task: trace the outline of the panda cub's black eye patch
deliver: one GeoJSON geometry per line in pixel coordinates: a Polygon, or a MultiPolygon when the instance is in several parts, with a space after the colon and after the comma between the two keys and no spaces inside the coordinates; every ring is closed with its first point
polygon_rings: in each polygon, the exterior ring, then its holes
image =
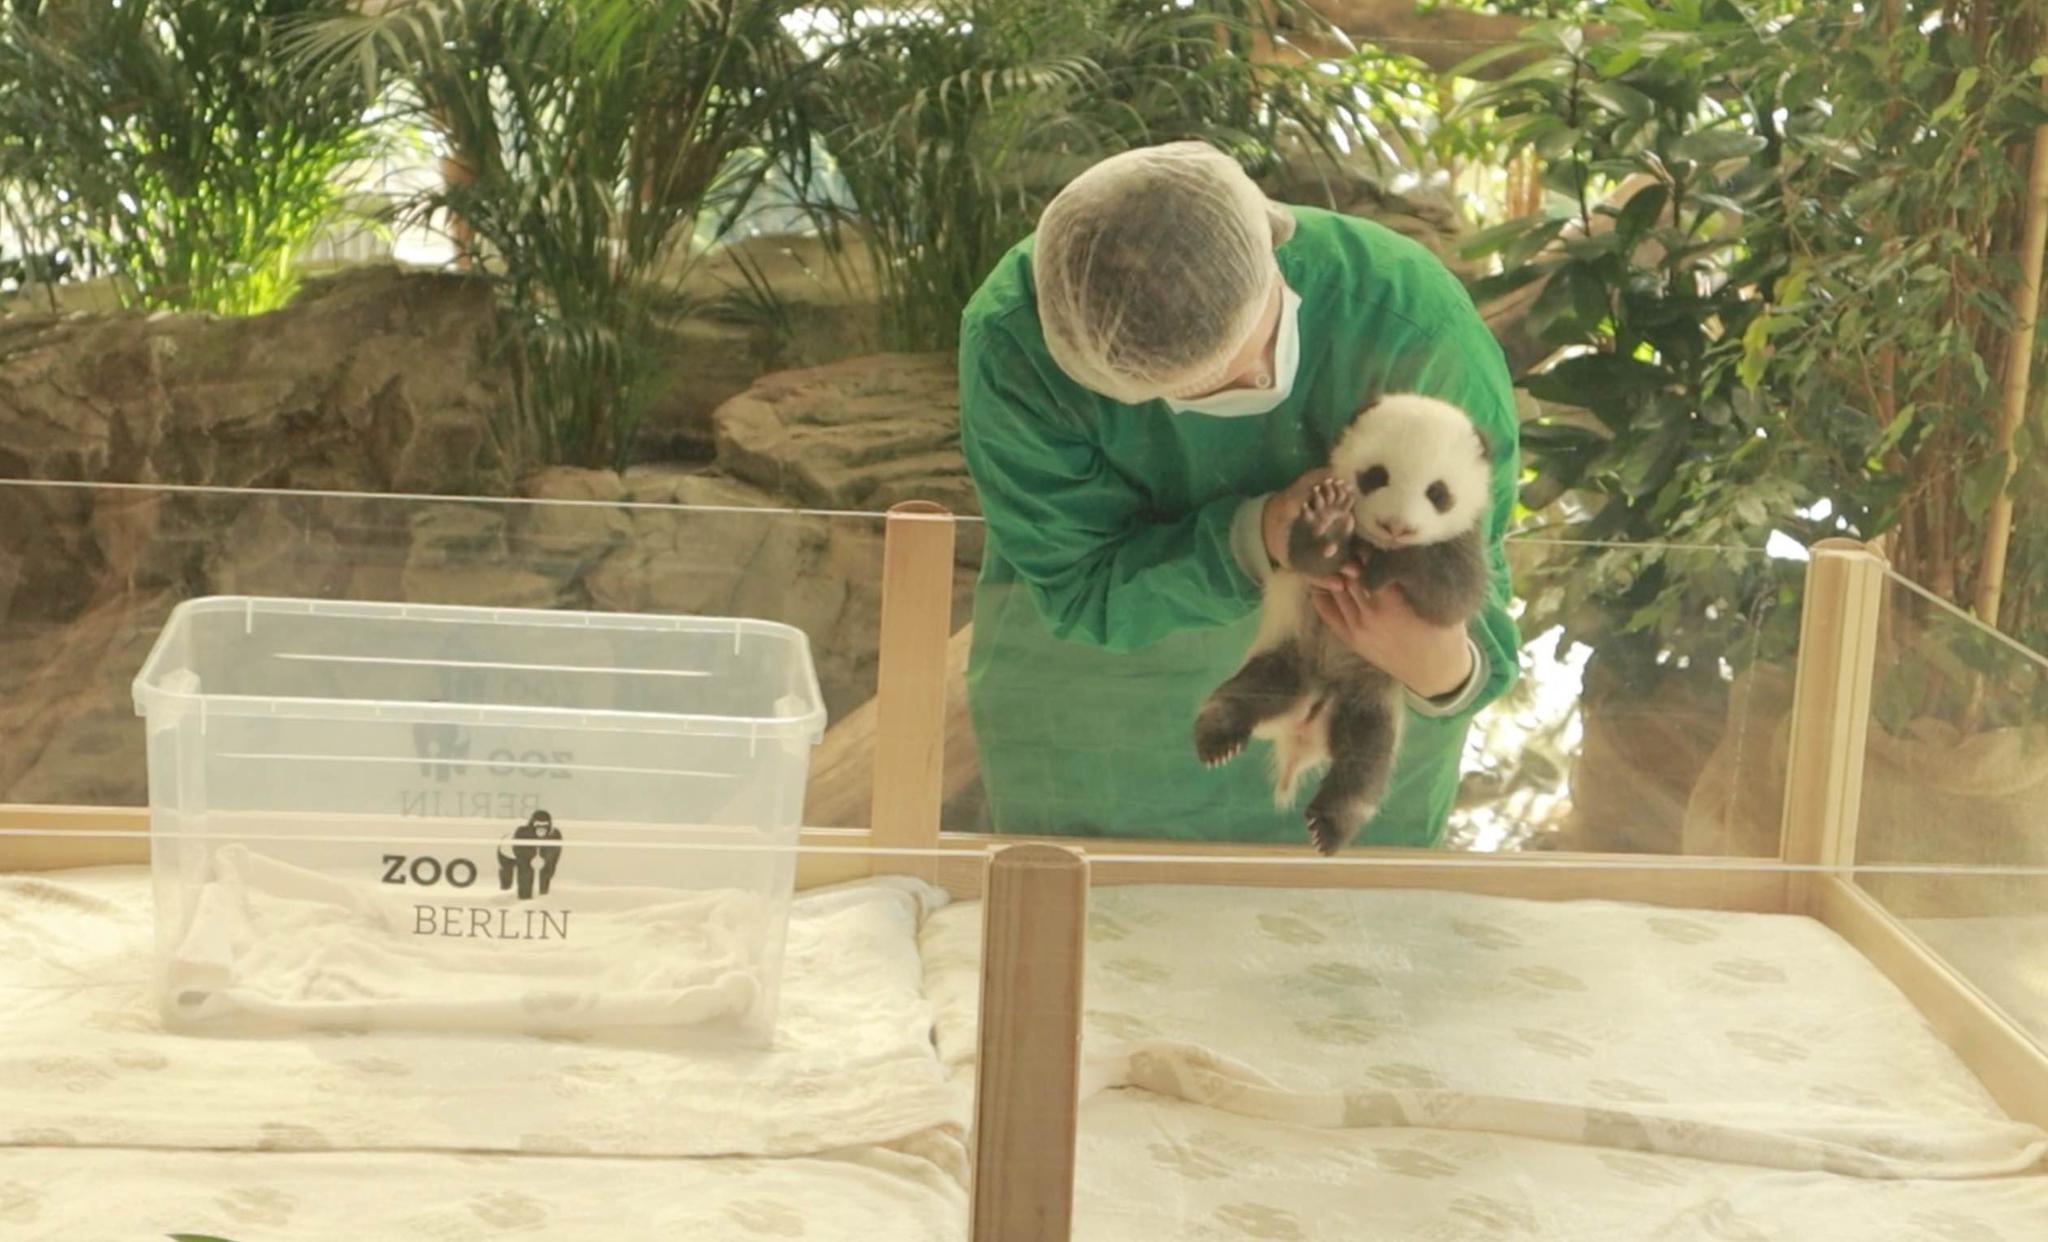
{"type": "Polygon", "coordinates": [[[1369,494],[1387,486],[1390,481],[1389,471],[1382,465],[1375,465],[1357,475],[1357,490],[1362,495],[1369,494]]]}
{"type": "Polygon", "coordinates": [[[1426,490],[1426,497],[1439,514],[1447,512],[1452,507],[1453,499],[1447,486],[1441,481],[1435,481],[1426,490]]]}

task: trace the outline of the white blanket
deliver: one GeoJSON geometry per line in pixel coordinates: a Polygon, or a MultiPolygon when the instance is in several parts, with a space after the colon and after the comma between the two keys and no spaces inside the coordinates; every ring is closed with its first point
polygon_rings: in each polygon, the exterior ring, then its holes
{"type": "Polygon", "coordinates": [[[245,1242],[753,1242],[795,1239],[811,1242],[960,1242],[966,1236],[965,1194],[951,1175],[913,1153],[871,1148],[816,1157],[674,1160],[390,1154],[386,1153],[310,1154],[0,1149],[0,1237],[12,1242],[161,1242],[173,1230],[245,1242]]]}
{"type": "Polygon", "coordinates": [[[411,890],[344,881],[232,845],[210,853],[208,879],[196,893],[185,936],[168,961],[167,987],[182,1022],[231,1025],[247,1018],[281,1026],[382,1027],[542,1034],[636,1027],[705,1027],[736,1036],[774,980],[766,943],[773,909],[759,894],[561,886],[548,905],[533,907],[493,892],[452,908],[421,902],[411,890]],[[505,927],[518,941],[465,937],[478,924],[505,927]],[[423,920],[429,929],[456,934],[419,935],[423,920]]]}
{"type": "Polygon", "coordinates": [[[1496,1134],[1409,1128],[1320,1129],[1255,1121],[1135,1091],[1113,1089],[1084,1106],[1077,1159],[1076,1242],[1218,1242],[1223,1239],[1292,1242],[2036,1242],[2048,1237],[2048,1176],[1961,1181],[1882,1180],[1754,1167],[1496,1134]]]}
{"type": "MultiPolygon", "coordinates": [[[[1131,1085],[1253,1118],[1327,1128],[1413,1127],[1510,1135],[1794,1170],[1826,1170],[1874,1178],[1971,1178],[2034,1170],[2048,1151],[2048,1133],[2009,1120],[1904,997],[1852,948],[1811,919],[1687,911],[1605,902],[1535,902],[1436,892],[1116,887],[1091,894],[1085,1024],[1087,1090],[1131,1085]]],[[[973,1059],[980,910],[966,903],[936,912],[923,931],[929,991],[939,1008],[940,1054],[956,1069],[973,1059]]]]}
{"type": "Polygon", "coordinates": [[[942,891],[910,880],[883,879],[801,894],[792,911],[775,1044],[767,1050],[678,1050],[657,1030],[626,1039],[340,1032],[271,1039],[199,1038],[164,1033],[151,986],[150,887],[141,868],[0,879],[0,1145],[117,1146],[193,1149],[446,1151],[639,1156],[802,1155],[939,1133],[958,1146],[970,1104],[936,1062],[915,936],[922,914],[945,901],[942,891]]]}

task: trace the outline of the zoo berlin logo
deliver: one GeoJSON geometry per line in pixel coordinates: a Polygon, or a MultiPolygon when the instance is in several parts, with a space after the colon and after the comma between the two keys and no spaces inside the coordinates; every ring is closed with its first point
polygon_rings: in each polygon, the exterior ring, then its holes
{"type": "MultiPolygon", "coordinates": [[[[560,940],[568,938],[570,911],[511,907],[488,908],[420,903],[414,904],[415,936],[504,940],[560,940]]],[[[563,852],[564,838],[547,811],[538,809],[502,840],[496,853],[499,891],[514,892],[520,904],[547,896],[563,852]]],[[[448,886],[465,890],[477,882],[479,868],[468,858],[456,858],[445,862],[434,857],[385,854],[383,883],[423,887],[448,886]]]]}

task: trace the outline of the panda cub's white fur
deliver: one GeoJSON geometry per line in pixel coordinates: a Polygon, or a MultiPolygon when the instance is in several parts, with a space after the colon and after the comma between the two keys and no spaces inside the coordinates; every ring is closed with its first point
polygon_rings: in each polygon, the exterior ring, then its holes
{"type": "Polygon", "coordinates": [[[1444,401],[1411,393],[1386,396],[1354,417],[1330,456],[1332,479],[1316,488],[1290,532],[1287,562],[1265,586],[1258,634],[1239,671],[1208,697],[1195,726],[1197,754],[1208,767],[1230,761],[1254,736],[1272,741],[1274,797],[1282,808],[1294,805],[1303,776],[1318,767],[1329,767],[1306,813],[1309,836],[1324,854],[1334,853],[1373,816],[1386,789],[1404,718],[1402,685],[1338,641],[1314,609],[1311,576],[1329,576],[1351,561],[1361,564],[1360,579],[1371,592],[1397,587],[1420,618],[1440,626],[1462,625],[1481,608],[1487,586],[1481,529],[1491,496],[1490,446],[1462,410],[1444,401]]]}

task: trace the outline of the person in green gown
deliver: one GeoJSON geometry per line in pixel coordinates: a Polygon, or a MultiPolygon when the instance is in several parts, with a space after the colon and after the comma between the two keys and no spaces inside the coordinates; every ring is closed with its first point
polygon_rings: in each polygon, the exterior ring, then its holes
{"type": "Polygon", "coordinates": [[[1322,581],[1317,611],[1350,645],[1407,686],[1410,711],[1390,788],[1358,844],[1429,846],[1439,843],[1456,791],[1470,719],[1514,682],[1518,651],[1503,544],[1518,482],[1518,437],[1511,382],[1503,354],[1457,279],[1425,248],[1367,220],[1270,202],[1231,158],[1192,141],[1125,152],[1088,169],[1050,202],[1035,233],[1004,256],[964,311],[959,356],[962,444],[988,527],[984,564],[975,593],[967,695],[992,830],[1003,833],[1305,843],[1301,812],[1275,807],[1260,742],[1232,763],[1208,771],[1195,758],[1191,728],[1203,698],[1238,667],[1255,632],[1261,585],[1284,553],[1286,532],[1342,429],[1380,394],[1422,392],[1465,409],[1493,446],[1493,493],[1485,528],[1490,574],[1489,601],[1469,627],[1446,631],[1424,624],[1392,590],[1369,597],[1348,577],[1322,581]]]}

